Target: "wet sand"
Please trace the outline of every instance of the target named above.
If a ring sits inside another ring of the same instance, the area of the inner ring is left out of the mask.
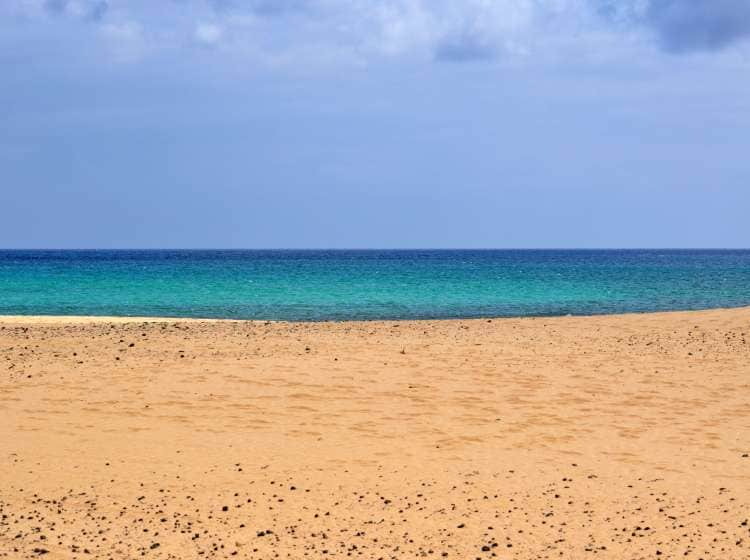
[[[750,558],[750,309],[605,317],[357,323],[287,323],[36,318],[0,318],[0,558],[368,558],[524,558]]]

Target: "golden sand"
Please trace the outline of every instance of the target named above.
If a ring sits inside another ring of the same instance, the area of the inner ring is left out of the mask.
[[[750,309],[578,318],[399,322],[293,323],[37,318],[0,318],[0,558],[259,558],[457,558],[462,559],[629,558],[750,559]]]

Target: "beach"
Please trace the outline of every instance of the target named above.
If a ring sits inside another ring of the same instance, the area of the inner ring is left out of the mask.
[[[583,317],[409,321],[284,323],[280,322],[38,317],[4,317],[0,323],[0,558],[459,558],[749,558],[750,543],[750,308]]]

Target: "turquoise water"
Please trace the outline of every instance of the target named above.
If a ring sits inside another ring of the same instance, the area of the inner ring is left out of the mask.
[[[637,251],[509,251],[414,251],[0,251],[0,314],[157,316],[294,320],[393,319],[564,315],[698,309],[750,305],[750,250],[727,251],[673,250]]]

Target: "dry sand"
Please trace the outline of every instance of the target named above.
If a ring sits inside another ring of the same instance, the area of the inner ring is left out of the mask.
[[[398,558],[699,558],[750,559],[750,309],[583,318],[314,324],[10,318],[0,320],[0,558]]]

